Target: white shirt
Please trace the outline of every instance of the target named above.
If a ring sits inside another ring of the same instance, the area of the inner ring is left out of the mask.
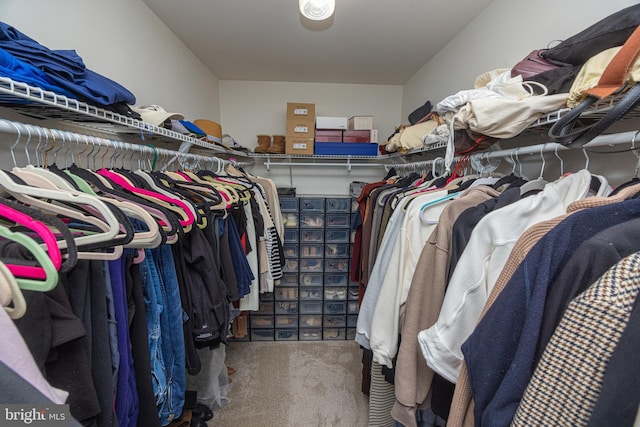
[[[440,214],[446,205],[454,196],[449,194],[447,190],[436,190],[416,197],[408,206],[402,225],[396,237],[396,241],[389,265],[383,277],[380,291],[372,319],[370,345],[373,355],[374,361],[392,368],[392,360],[397,353],[401,319],[417,263],[428,238],[437,225]]]
[[[452,383],[456,382],[462,360],[461,346],[474,329],[487,299],[517,240],[526,229],[535,224],[565,214],[568,204],[588,196],[591,179],[591,175],[586,169],[548,184],[542,192],[525,198],[486,215],[477,225],[471,235],[468,243],[458,262],[450,280],[438,320],[433,326],[419,333],[418,338],[423,355],[431,368]]]

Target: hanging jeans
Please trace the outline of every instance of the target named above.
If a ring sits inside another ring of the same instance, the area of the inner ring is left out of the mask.
[[[161,422],[164,426],[181,415],[183,408],[186,383],[185,364],[185,349],[182,323],[184,318],[181,304],[177,278],[172,252],[168,244],[152,249],[145,249],[145,258],[140,266],[144,292],[145,304],[147,308],[147,323],[149,334],[149,345],[154,392]]]

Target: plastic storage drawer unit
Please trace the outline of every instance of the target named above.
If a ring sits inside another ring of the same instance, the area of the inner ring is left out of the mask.
[[[321,286],[323,283],[323,273],[300,273],[300,286]]]
[[[350,253],[349,252],[349,245],[347,244],[328,243],[324,245],[325,251],[325,258],[342,258],[349,257]]]
[[[350,234],[349,229],[326,229],[326,243],[348,243],[350,238]]]
[[[299,237],[298,230],[294,229],[286,229],[284,232],[284,242],[285,244],[292,243],[298,243],[299,241]]]
[[[346,312],[346,302],[344,301],[324,301],[324,313],[327,314],[345,314]]]
[[[347,198],[326,198],[326,212],[350,212],[350,207],[351,199]]]
[[[297,341],[298,339],[298,330],[296,329],[278,329],[275,333],[275,337],[276,341]]]
[[[251,341],[273,341],[274,339],[275,334],[273,329],[267,329],[263,330],[252,330],[251,333]]]
[[[300,228],[324,228],[325,219],[324,214],[312,213],[304,213],[300,215]]]
[[[331,228],[350,228],[350,218],[349,214],[326,214],[326,227]]]
[[[325,279],[325,285],[328,286],[346,286],[348,283],[348,275],[346,274],[326,274]]]
[[[322,243],[324,240],[324,230],[318,229],[301,229],[300,232],[300,243]],[[337,229],[333,231],[338,231]]]
[[[300,211],[305,212],[324,212],[324,199],[322,198],[302,197],[304,198],[300,198]]]
[[[279,202],[280,200],[280,208],[281,212],[297,212],[298,210],[298,199],[293,197],[280,197]]]

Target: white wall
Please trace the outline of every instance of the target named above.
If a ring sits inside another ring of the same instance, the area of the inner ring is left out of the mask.
[[[138,104],[159,104],[167,110],[183,113],[188,119],[207,118],[218,120],[220,115],[219,105],[218,80],[151,11],[141,0],[67,0],[63,2],[46,0],[1,0],[0,5],[0,19],[50,49],[74,49],[83,59],[88,68],[121,84],[136,96]]]
[[[494,0],[487,8],[405,84],[403,92],[402,116],[406,117],[411,111],[420,106],[428,99],[435,105],[447,96],[472,87],[476,76],[493,69],[510,67],[527,55],[532,50],[546,47],[550,42],[566,38],[580,31],[612,13],[636,3],[630,0],[612,0],[604,2],[597,0],[541,0],[534,3],[521,0]]]
[[[286,134],[286,112],[287,102],[307,102],[316,104],[316,115],[325,116],[338,116],[371,115],[374,119],[374,127],[379,130],[379,140],[385,140],[402,121],[400,115],[402,100],[402,86],[306,83],[238,81],[220,80],[221,123],[223,132],[232,135],[238,143],[252,150],[257,146],[256,134]],[[346,167],[317,166],[273,167],[268,171],[262,166],[263,161],[258,161],[255,167],[249,168],[253,173],[271,178],[280,186],[295,186],[300,194],[348,195],[348,183],[352,180],[370,181],[379,179],[386,174],[382,167],[365,168],[361,167],[355,168],[349,173]]]
[[[220,80],[221,125],[224,133],[229,133],[241,144],[252,149],[257,145],[256,134],[286,134],[286,114],[287,102],[296,102],[315,103],[317,116],[352,116],[357,115],[374,116],[374,126],[385,139],[400,122],[400,110],[402,103],[402,86],[278,82],[268,82]]]

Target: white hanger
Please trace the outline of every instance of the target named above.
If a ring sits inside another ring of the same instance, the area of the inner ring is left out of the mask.
[[[27,307],[25,299],[16,279],[3,262],[0,262],[0,288],[2,291],[3,295],[6,295],[5,291],[9,291],[7,293],[9,297],[8,300],[3,298],[2,303],[3,307],[8,314],[10,318],[15,320],[23,317],[26,312]],[[8,306],[12,303],[12,307]]]

